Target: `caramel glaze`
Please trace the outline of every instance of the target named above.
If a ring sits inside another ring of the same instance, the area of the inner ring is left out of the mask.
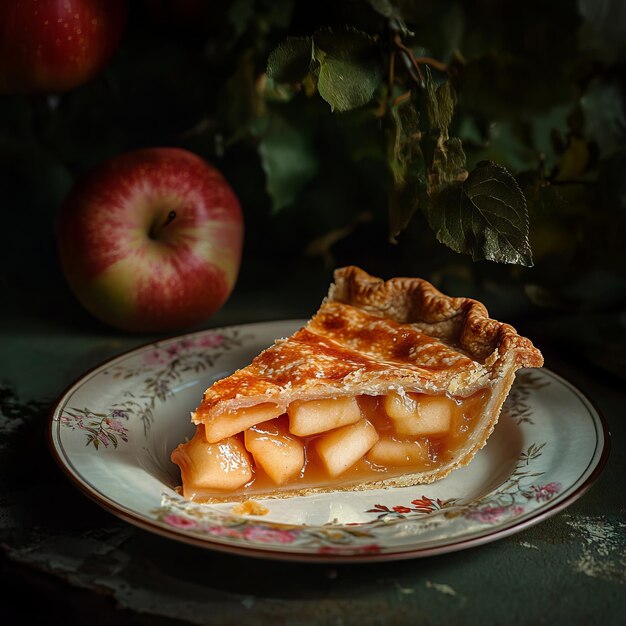
[[[361,377],[374,374],[378,380],[396,377],[398,367],[424,379],[443,386],[453,376],[482,370],[483,366],[462,353],[456,348],[412,326],[370,314],[357,308],[337,302],[327,302],[306,326],[286,340],[276,344],[255,357],[249,365],[227,377],[217,381],[207,390],[196,412],[196,422],[204,421],[214,414],[220,414],[222,404],[235,401],[239,397],[263,396],[269,401],[287,387],[294,392],[311,386],[311,380],[320,384],[346,380],[348,376],[357,374]]]
[[[360,396],[358,400],[362,415],[372,423],[381,437],[387,437],[397,441],[417,441],[428,449],[428,459],[418,464],[385,467],[372,463],[365,456],[349,469],[337,477],[330,477],[317,457],[311,442],[318,437],[324,434],[299,438],[305,444],[305,462],[300,475],[282,485],[276,485],[259,466],[253,465],[253,478],[241,488],[231,491],[204,488],[194,482],[194,470],[185,449],[189,446],[205,441],[203,425],[199,425],[192,440],[179,446],[172,454],[172,461],[180,466],[184,497],[197,502],[218,501],[225,498],[261,496],[278,491],[298,491],[321,487],[326,488],[341,487],[391,478],[407,474],[432,470],[450,461],[466,441],[476,420],[489,398],[489,390],[483,390],[467,398],[455,398],[451,428],[444,436],[412,437],[399,436],[395,433],[392,420],[386,414],[383,407],[383,396]],[[263,431],[263,424],[258,424],[255,429]],[[243,433],[236,435],[243,443]],[[288,419],[285,414],[280,420]]]

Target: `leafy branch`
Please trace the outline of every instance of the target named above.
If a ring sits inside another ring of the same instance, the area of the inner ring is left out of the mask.
[[[330,106],[332,111],[345,112],[364,105],[371,101],[381,82],[382,72],[378,56],[377,39],[353,28],[346,27],[342,29],[322,28],[310,37],[298,38],[289,38],[271,53],[268,60],[267,71],[268,77],[279,83],[309,83]]]
[[[452,71],[447,64],[430,56],[416,53],[404,37],[411,35],[395,7],[388,2],[374,2],[372,7],[389,19],[385,32],[373,35],[348,27],[341,29],[322,28],[309,37],[288,38],[269,55],[266,75],[275,84],[287,84],[310,97],[316,93],[329,104],[332,112],[343,113],[378,102],[370,114],[381,119],[382,139],[386,144],[387,165],[390,176],[388,207],[390,240],[395,243],[419,208],[439,241],[454,251],[470,255],[474,259],[532,266],[532,256],[528,239],[529,223],[526,199],[513,177],[504,167],[493,162],[481,162],[471,173],[466,170],[466,159],[461,140],[449,134],[458,98],[450,78]],[[314,164],[299,172],[289,171],[296,190],[283,199],[275,195],[276,209],[289,204],[299,189],[315,175],[317,168]],[[432,69],[444,76],[438,82],[433,78]],[[265,165],[269,157],[261,152]],[[268,188],[272,192],[272,181],[268,179]]]

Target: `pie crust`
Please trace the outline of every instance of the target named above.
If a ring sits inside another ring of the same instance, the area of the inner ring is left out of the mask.
[[[198,427],[194,443],[210,446],[239,437],[236,447],[243,449],[248,441],[240,431],[249,431],[251,442],[264,424],[250,425],[247,416],[261,410],[263,420],[274,420],[286,444],[299,438],[285,428],[287,411],[292,429],[294,408],[315,400],[321,407],[326,399],[343,399],[349,412],[349,398],[357,398],[365,420],[375,424],[380,436],[386,438],[380,415],[385,397],[409,403],[434,396],[454,402],[452,413],[458,428],[445,442],[436,434],[406,439],[428,447],[429,461],[416,466],[383,468],[367,463],[372,469],[330,476],[331,464],[305,481],[303,472],[289,483],[254,489],[257,468],[253,464],[253,478],[242,487],[231,490],[197,490],[197,469],[187,453],[188,442],[180,445],[172,454],[172,460],[180,466],[185,496],[196,500],[217,501],[241,500],[252,495],[282,497],[340,490],[359,490],[430,483],[469,463],[491,435],[518,368],[543,366],[543,356],[530,340],[519,335],[511,325],[490,319],[484,304],[469,298],[445,296],[426,280],[415,278],[394,278],[386,282],[352,265],[335,270],[334,281],[318,311],[308,323],[289,338],[279,339],[245,367],[209,387],[191,419]],[[339,427],[301,438],[306,449],[305,464],[321,458],[308,452],[323,445],[314,439],[339,431]],[[406,441],[393,430],[391,438]],[[461,413],[465,422],[458,426]]]

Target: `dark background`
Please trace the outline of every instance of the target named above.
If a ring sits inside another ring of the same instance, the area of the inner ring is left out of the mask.
[[[322,26],[351,25],[376,34],[386,22],[367,2],[352,0],[325,5],[287,1],[174,2],[160,1],[132,2],[129,21],[117,53],[97,77],[70,92],[53,96],[0,96],[0,197],[2,201],[2,279],[4,290],[16,294],[3,304],[21,317],[58,317],[68,324],[99,324],[82,311],[64,283],[55,248],[54,219],[75,179],[107,158],[136,147],[182,146],[206,158],[223,172],[241,201],[246,223],[245,248],[236,292],[285,288],[311,295],[311,304],[324,294],[333,267],[352,263],[380,276],[415,275],[430,279],[445,292],[481,297],[494,316],[533,321],[524,329],[539,340],[554,342],[621,376],[625,370],[626,255],[623,235],[626,222],[626,128],[624,82],[624,8],[620,2],[603,1],[502,3],[494,1],[397,3],[409,18],[416,50],[457,66],[452,79],[459,97],[450,133],[461,137],[470,167],[486,157],[508,168],[527,195],[534,268],[472,260],[438,243],[419,209],[395,246],[388,241],[388,201],[391,186],[381,125],[373,115],[377,102],[346,113],[333,113],[317,93],[277,103],[256,88],[272,49],[289,35],[309,35]],[[260,136],[257,129],[261,118],[277,123],[279,132]],[[293,166],[313,162],[311,172],[294,184]],[[301,133],[295,140],[280,133],[280,124],[286,120]]]
[[[419,52],[457,66],[453,79],[458,99],[450,132],[462,139],[470,168],[483,158],[501,163],[515,176],[527,197],[534,268],[474,261],[439,244],[420,210],[394,244],[389,243],[388,205],[391,188],[383,133],[373,114],[376,102],[349,113],[333,113],[320,96],[301,93],[288,102],[273,101],[257,91],[270,52],[289,35],[309,35],[321,27],[350,24],[372,34],[384,29],[384,20],[367,1],[348,0],[326,4],[289,1],[176,2],[138,0],[132,2],[127,29],[112,60],[96,78],[68,93],[36,96],[0,95],[0,301],[3,336],[22,333],[44,348],[62,349],[62,338],[68,337],[68,355],[77,376],[106,357],[152,338],[123,334],[100,323],[83,310],[66,286],[56,252],[53,223],[74,181],[106,159],[127,150],[149,146],[180,146],[205,158],[222,171],[241,201],[247,233],[239,279],[225,308],[200,326],[312,315],[326,291],[334,267],[352,263],[385,278],[399,275],[424,276],[448,294],[480,297],[494,317],[509,320],[542,349],[548,366],[566,375],[612,414],[615,451],[623,438],[623,381],[626,376],[626,54],[626,5],[617,0],[500,2],[496,0],[396,2],[406,13]],[[623,581],[561,579],[557,561],[543,552],[535,561],[510,541],[502,553],[494,545],[468,555],[430,559],[419,566],[436,573],[455,570],[459,580],[470,581],[479,601],[469,599],[467,619],[483,614],[483,579],[474,575],[495,565],[509,572],[507,606],[495,601],[496,615],[503,623],[537,623],[541,618],[588,624],[600,613],[605,623],[617,623]],[[111,600],[60,584],[56,576],[3,559],[4,612],[13,619],[73,623],[159,623],[148,617],[116,611]],[[355,616],[349,597],[368,584],[372,598],[413,584],[418,567],[412,561],[388,567],[310,568],[305,572],[306,600],[332,598],[339,616]],[[299,566],[270,566],[218,555],[201,563],[228,573],[216,585],[216,594],[257,594],[259,605],[280,595],[272,582],[281,576],[295,612],[302,597]],[[54,476],[58,497],[72,502],[82,517],[71,521],[77,529],[105,527],[112,519],[58,477],[43,443],[36,444],[26,428],[0,435],[0,444],[39,455],[37,481]],[[13,381],[3,381],[0,407],[4,416],[24,418],[43,437],[51,397],[31,397]],[[604,511],[612,519],[623,518],[623,463],[616,452],[611,480],[592,492],[576,512]],[[527,542],[548,542],[564,560],[576,552],[562,516],[525,534]],[[136,577],[152,571],[151,537],[139,530],[129,553],[138,562]],[[266,118],[297,128],[297,135],[259,135],[259,119]],[[419,612],[417,594],[395,614],[401,624]],[[42,514],[33,503],[16,514],[27,525]],[[563,593],[562,597],[536,585],[539,570]],[[13,495],[20,475],[7,472],[2,482]],[[169,554],[170,563],[196,554],[184,547]],[[27,535],[2,535],[3,544],[16,547]],[[37,591],[32,603],[26,605],[17,597],[24,589]],[[294,185],[294,162],[309,172]],[[62,515],[50,513],[58,533],[64,532]],[[451,609],[450,598],[442,596],[438,616]],[[394,598],[382,606],[380,615],[393,615]],[[20,359],[0,346],[0,359]],[[517,570],[500,562],[514,554]]]

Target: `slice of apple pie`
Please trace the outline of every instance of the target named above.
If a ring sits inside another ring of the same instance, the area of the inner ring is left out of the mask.
[[[202,402],[191,417],[197,428],[193,439],[176,447],[170,458],[181,470],[183,496],[196,501],[232,501],[255,497],[283,497],[339,490],[358,490],[429,483],[470,462],[478,450],[484,446],[496,422],[519,367],[542,367],[543,357],[528,339],[520,336],[512,326],[489,318],[486,308],[475,299],[446,297],[425,280],[413,278],[378,279],[353,266],[336,269],[332,286],[315,316],[291,337],[278,340],[244,368],[215,383],[205,392]]]

